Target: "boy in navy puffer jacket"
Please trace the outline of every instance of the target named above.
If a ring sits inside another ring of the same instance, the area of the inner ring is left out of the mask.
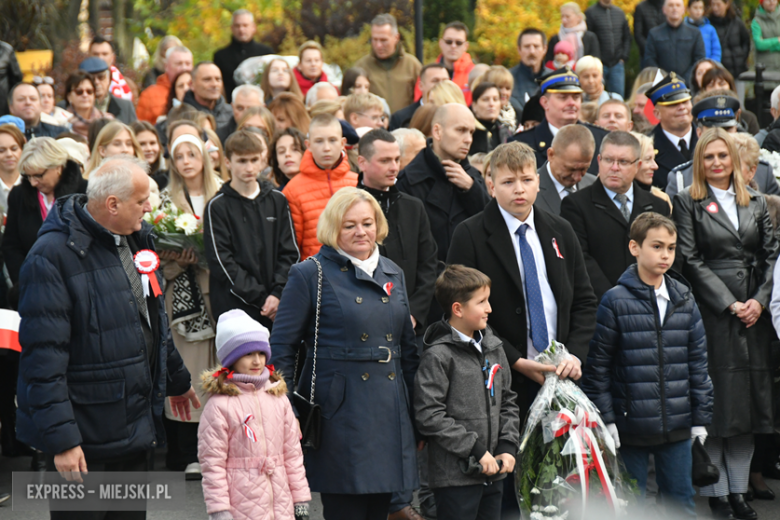
[[[604,295],[597,313],[597,328],[592,340],[582,380],[582,388],[599,409],[631,476],[636,479],[643,496],[646,489],[648,454],[654,454],[659,487],[669,506],[678,507],[680,516],[696,518],[692,478],[691,439],[706,439],[707,433],[705,426],[711,423],[713,404],[713,386],[708,374],[706,338],[700,313],[688,283],[677,275],[667,273],[674,261],[677,232],[674,222],[660,214],[648,212],[639,216],[631,226],[629,247],[638,264],[629,267],[620,278],[617,285]]]

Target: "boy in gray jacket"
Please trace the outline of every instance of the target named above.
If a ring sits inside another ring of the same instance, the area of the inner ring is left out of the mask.
[[[478,270],[458,265],[449,265],[436,281],[435,295],[445,312],[446,319],[430,325],[424,337],[425,347],[415,381],[414,405],[417,428],[429,443],[429,484],[436,500],[438,517],[450,520],[499,520],[501,511],[502,485],[495,483],[513,471],[519,442],[519,415],[515,393],[511,389],[511,371],[500,340],[493,333],[487,323],[489,313],[490,279]]]

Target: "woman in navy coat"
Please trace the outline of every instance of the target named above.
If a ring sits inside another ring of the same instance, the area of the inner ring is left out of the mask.
[[[323,274],[317,354],[314,401],[322,407],[322,433],[320,449],[305,452],[306,473],[312,491],[321,492],[325,520],[385,520],[392,492],[418,488],[414,434],[410,406],[413,383],[419,361],[403,273],[394,262],[380,256],[377,245],[387,236],[388,226],[380,207],[371,195],[357,188],[343,188],[332,197],[320,218],[317,238],[324,245],[315,257],[321,263]],[[301,341],[306,343],[306,355],[297,391],[306,398],[310,394],[314,355],[313,349],[318,287],[318,270],[314,260],[293,265],[278,310],[271,338],[275,368],[292,378]]]

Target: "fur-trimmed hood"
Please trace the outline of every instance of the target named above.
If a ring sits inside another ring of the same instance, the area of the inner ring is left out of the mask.
[[[249,385],[249,383],[234,382],[230,381],[220,385],[219,378],[213,375],[223,368],[221,365],[205,371],[201,373],[202,388],[211,395],[218,395],[216,394],[236,396],[242,393],[242,386]],[[268,393],[274,396],[286,396],[288,390],[285,380],[279,372],[273,372],[264,386],[264,390]]]

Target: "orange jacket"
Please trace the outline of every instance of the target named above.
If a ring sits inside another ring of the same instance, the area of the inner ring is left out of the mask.
[[[157,77],[156,83],[146,88],[140,95],[136,109],[137,119],[147,121],[154,125],[159,116],[165,115],[165,111],[171,86],[170,80],[165,72]]]
[[[466,101],[467,106],[470,106],[472,101],[472,94],[469,88],[468,81],[468,76],[474,66],[471,56],[468,52],[464,52],[460,59],[453,64],[453,68],[452,81],[456,83],[461,89]],[[418,78],[415,88],[415,94],[414,98],[417,102],[422,96],[420,88],[420,82]],[[440,54],[435,61],[443,64],[443,58]]]
[[[314,161],[311,151],[307,150],[304,154],[300,166],[300,173],[291,179],[283,189],[283,193],[287,198],[294,226],[302,260],[318,253],[321,245],[317,239],[317,226],[319,217],[330,199],[335,192],[344,187],[356,187],[359,175],[351,171],[346,155],[342,152],[342,159],[334,169],[321,169]]]

